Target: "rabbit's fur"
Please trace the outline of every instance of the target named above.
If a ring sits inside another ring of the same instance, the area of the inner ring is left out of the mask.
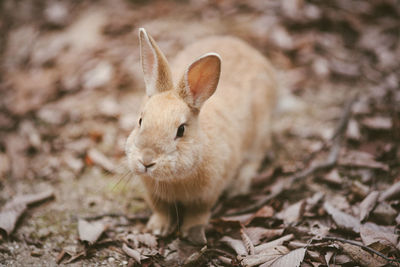
[[[271,114],[275,104],[276,84],[273,68],[264,56],[241,40],[231,37],[211,37],[192,44],[179,53],[170,68],[164,56],[154,41],[143,28],[139,32],[142,65],[145,79],[147,97],[141,109],[140,121],[127,140],[126,151],[130,168],[140,177],[146,188],[146,199],[154,212],[146,227],[157,233],[166,234],[172,229],[169,213],[172,207],[178,203],[184,208],[181,231],[184,235],[194,226],[207,224],[210,216],[210,210],[225,189],[229,195],[246,193],[269,145],[269,134]],[[184,128],[182,138],[178,134],[180,126]]]

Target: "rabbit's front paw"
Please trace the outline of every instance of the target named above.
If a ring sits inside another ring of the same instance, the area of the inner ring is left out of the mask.
[[[170,222],[167,216],[165,216],[159,213],[153,213],[153,214],[150,218],[146,226],[146,228],[156,235],[166,236],[167,235],[171,232],[171,227]]]

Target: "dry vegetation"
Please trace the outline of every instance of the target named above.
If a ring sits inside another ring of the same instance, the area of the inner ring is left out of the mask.
[[[0,2],[0,51],[1,55],[0,98],[0,266],[52,266],[57,264],[133,266],[203,266],[399,266],[400,184],[400,6],[397,0],[331,0],[241,1],[235,0],[205,1],[145,1],[133,0],[99,1],[5,0]],[[143,232],[149,213],[140,195],[140,188],[124,167],[124,141],[137,120],[136,114],[143,91],[143,77],[139,66],[137,29],[144,26],[170,58],[188,43],[212,34],[228,34],[241,37],[268,56],[280,72],[282,99],[274,129],[274,143],[259,176],[255,178],[251,194],[233,199],[222,199],[214,209],[212,221],[206,230],[208,246],[196,247],[174,236],[159,238]]]

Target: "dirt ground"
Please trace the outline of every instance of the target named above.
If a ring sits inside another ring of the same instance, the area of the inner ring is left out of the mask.
[[[329,207],[320,205],[313,216],[298,216],[292,221],[281,214],[293,204],[311,197],[319,191],[339,209],[357,217],[364,208],[360,204],[373,190],[382,194],[400,182],[400,86],[400,8],[396,0],[362,1],[349,0],[313,1],[290,0],[284,1],[242,1],[232,0],[210,1],[154,1],[132,0],[99,1],[1,0],[0,32],[1,65],[0,80],[0,206],[4,208],[14,197],[51,190],[52,198],[27,206],[10,233],[3,231],[0,240],[0,266],[51,266],[68,264],[74,266],[130,266],[138,264],[120,248],[124,235],[142,233],[149,212],[142,198],[140,184],[129,173],[125,165],[124,143],[137,121],[137,113],[144,90],[143,76],[139,64],[138,27],[144,27],[151,34],[167,57],[171,58],[187,44],[210,35],[235,35],[247,41],[269,58],[278,71],[280,84],[280,104],[275,116],[273,140],[260,180],[263,190],[254,190],[242,205],[243,210],[232,211],[235,201],[221,200],[219,213],[215,213],[213,226],[207,232],[209,252],[190,264],[194,266],[222,266],[245,264],[236,258],[235,249],[221,244],[220,237],[235,232],[221,233],[218,227],[226,214],[245,214],[245,209],[272,192],[273,186],[283,177],[290,177],[325,159],[334,145],[336,128],[350,99],[355,98],[343,137],[337,162],[320,172],[313,172],[253,210],[251,214],[265,206],[274,210],[272,226],[294,234],[295,240],[307,243],[307,236],[300,231],[311,226],[310,219],[324,225],[342,238],[366,243],[359,231],[344,231]],[[369,246],[393,260],[400,255],[398,234],[400,203],[400,190],[398,185],[389,197],[376,200],[369,221],[392,230],[395,245]],[[335,250],[335,255],[348,255],[347,266],[368,265],[341,246],[327,249],[327,244],[308,251],[302,266],[338,266],[342,264],[326,261],[327,251]],[[102,236],[91,249],[79,240],[78,219],[101,220],[106,227]],[[168,257],[159,251],[144,259],[144,266],[165,266]],[[224,257],[233,260],[228,264],[211,253],[225,248]],[[158,239],[158,247],[168,251],[171,239]],[[174,265],[184,265],[184,259],[178,257],[168,261]],[[388,209],[383,214],[376,211],[381,204]],[[259,219],[247,225],[264,225]],[[70,263],[67,261],[82,252],[86,252]],[[389,218],[383,222],[375,217]],[[383,265],[396,263],[378,261]]]

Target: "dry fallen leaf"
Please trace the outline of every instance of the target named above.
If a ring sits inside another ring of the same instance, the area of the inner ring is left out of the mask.
[[[375,169],[380,169],[385,171],[389,171],[389,166],[375,160],[373,155],[369,153],[359,151],[351,150],[350,151],[346,151],[346,153],[341,153],[341,154],[338,161],[339,165],[353,167],[365,167]]]
[[[394,223],[396,217],[398,213],[398,212],[387,203],[385,202],[380,202],[375,208],[372,212],[371,216],[371,220],[373,220],[381,224],[389,225],[393,223]]]
[[[346,133],[347,138],[358,141],[361,139],[361,135],[358,123],[356,120],[352,119],[351,119],[348,124],[348,125]]]
[[[400,197],[400,182],[397,182],[381,193],[380,197],[379,198],[380,201],[390,200],[396,198],[396,197]]]
[[[377,191],[372,191],[372,192],[368,194],[368,195],[360,204],[360,213],[359,217],[360,221],[361,222],[365,221],[369,216],[370,212],[375,208],[379,196],[379,192]]]
[[[228,236],[224,236],[224,237],[220,239],[220,241],[226,244],[230,247],[235,251],[237,255],[248,255],[247,250],[245,246],[241,240],[234,239]]]
[[[26,205],[24,204],[21,204],[17,205],[11,206],[6,209],[3,209],[0,213],[0,229],[4,231],[8,236],[14,230],[16,223],[18,219],[26,209]]]
[[[323,176],[323,181],[324,181],[337,186],[341,186],[343,184],[343,180],[339,174],[338,170],[336,169],[334,169],[327,174]]]
[[[260,244],[260,241],[264,239],[270,240],[271,239],[282,235],[284,231],[284,229],[269,229],[261,227],[249,227],[245,229],[245,230],[250,239],[254,245],[256,245]]]
[[[343,251],[345,253],[362,266],[373,267],[382,266],[386,264],[386,261],[380,257],[378,258],[373,257],[371,254],[365,251],[361,248],[360,247],[345,243],[339,243],[339,244]]]
[[[275,261],[269,266],[273,267],[279,267],[292,266],[296,267],[300,266],[300,265],[304,258],[306,252],[306,248],[301,248],[291,251],[287,254],[282,256]]]
[[[360,233],[360,225],[359,220],[358,220],[354,217],[344,212],[337,209],[327,202],[324,203],[324,208],[327,212],[332,218],[338,227],[346,230],[350,230],[356,233]]]
[[[141,256],[140,252],[136,250],[131,248],[124,243],[122,246],[122,250],[130,257],[134,259],[138,264],[141,264]]]
[[[276,217],[283,220],[286,224],[288,224],[299,221],[301,217],[301,216],[304,212],[305,202],[306,201],[302,200],[298,202],[289,206],[289,207],[283,209],[283,210],[276,214]]]
[[[285,242],[290,240],[294,238],[294,236],[293,234],[289,234],[282,237],[269,242],[268,243],[264,243],[255,247],[255,253],[258,254],[264,252],[269,249],[273,247],[275,247],[281,245]]]
[[[11,234],[14,229],[19,217],[21,216],[26,209],[28,205],[34,204],[38,202],[43,201],[50,198],[54,196],[53,190],[49,190],[40,193],[23,195],[14,197],[13,199],[6,203],[4,207],[0,210],[0,229],[4,230],[7,235]]]
[[[273,216],[274,214],[274,209],[270,206],[266,205],[261,208],[254,214],[254,218],[269,218]]]
[[[330,261],[332,257],[334,254],[335,253],[331,250],[327,251],[324,257],[326,265],[329,266]]]
[[[385,117],[378,116],[374,117],[371,117],[363,119],[362,122],[363,125],[370,129],[379,130],[390,130],[392,127],[392,121],[390,117]]]
[[[88,158],[95,164],[101,167],[107,171],[112,173],[116,172],[116,167],[113,162],[108,159],[105,155],[96,149],[93,148],[89,150],[87,154]]]
[[[24,204],[29,205],[54,197],[54,191],[51,189],[50,188],[49,190],[42,192],[34,194],[28,194],[14,197],[10,202],[6,203],[5,208],[15,205]]]
[[[391,231],[387,228],[373,224],[374,223],[369,223],[361,226],[360,231],[360,235],[364,244],[368,246],[376,242],[378,242],[386,246],[390,246],[395,248],[398,242],[398,240],[399,236],[394,233],[394,229]]]
[[[129,234],[126,236],[126,240],[133,245],[134,248],[138,248],[140,244],[142,244],[146,247],[153,248],[157,247],[157,238],[152,234],[148,233],[144,233],[142,234]]]
[[[290,252],[289,251],[285,246],[275,246],[267,250],[262,253],[254,255],[250,255],[243,257],[238,257],[241,262],[242,266],[246,266],[249,267],[258,265],[263,264],[267,264],[264,266],[268,266],[278,258]]]
[[[107,229],[106,225],[102,222],[101,221],[89,222],[85,220],[79,218],[78,225],[79,239],[82,241],[86,241],[90,244],[94,244],[105,230]]]
[[[240,229],[240,233],[243,243],[245,246],[249,255],[253,255],[255,253],[254,250],[254,245],[249,237],[246,233],[245,229],[241,228],[243,229]]]

